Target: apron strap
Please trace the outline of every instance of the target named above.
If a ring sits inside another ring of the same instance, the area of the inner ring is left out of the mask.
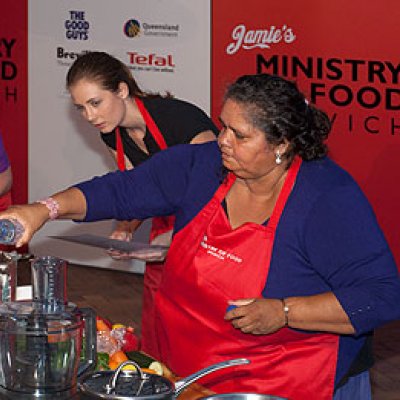
[[[165,141],[164,138],[155,122],[145,107],[142,100],[136,97],[134,99],[137,106],[150,132],[152,136],[161,150],[164,150],[168,148],[168,146]],[[119,127],[116,127],[116,142],[117,160],[118,170],[122,171],[126,170],[125,159],[122,139]]]
[[[293,161],[289,169],[282,188],[269,221],[268,222],[268,227],[275,228],[278,224],[279,220],[281,216],[287,200],[291,192],[296,180],[297,175],[301,165],[302,161],[300,157],[296,156]]]
[[[149,129],[150,132],[160,149],[163,150],[167,149],[168,147],[158,127],[153,119],[145,107],[142,100],[136,97],[135,96],[135,101],[138,108],[141,114],[145,121],[146,125]]]
[[[235,181],[236,180],[236,176],[231,172],[229,172],[227,176],[217,190],[214,195],[214,197],[217,201],[219,205],[220,204]]]
[[[287,200],[290,194],[296,180],[297,175],[301,165],[302,161],[300,157],[296,156],[293,161],[289,169],[282,188],[267,226],[270,228],[275,228],[278,224],[281,215],[285,206]],[[214,196],[220,204],[234,182],[236,178],[234,174],[230,172],[227,177],[223,183],[218,189]]]
[[[124,152],[122,140],[120,130],[118,126],[116,129],[116,141],[117,161],[117,165],[119,170],[121,171],[125,171],[126,169]]]

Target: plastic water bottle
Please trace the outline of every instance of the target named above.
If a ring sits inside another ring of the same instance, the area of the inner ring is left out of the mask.
[[[17,220],[13,219],[0,219],[0,244],[12,245],[15,244],[22,235],[24,230],[21,224]]]

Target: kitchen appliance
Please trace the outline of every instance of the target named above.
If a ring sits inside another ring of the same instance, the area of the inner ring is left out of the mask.
[[[66,284],[67,261],[51,256],[34,258],[31,262],[33,293],[33,301],[19,301],[0,304],[0,398],[25,399],[68,399],[77,391],[77,377],[95,366],[96,354],[96,321],[94,312],[90,309],[80,309],[67,301]]]
[[[17,264],[19,257],[16,252],[6,252],[0,251],[0,302],[15,301],[16,291],[17,268]]]
[[[116,400],[174,400],[184,389],[197,380],[210,373],[221,369],[238,365],[249,364],[249,360],[243,358],[237,359],[229,360],[212,365],[176,382],[175,384],[165,377],[155,374],[144,373],[138,365],[138,364],[130,360],[123,363],[114,371],[100,371],[93,374],[86,374],[81,381],[80,385],[80,389],[85,399],[90,398]],[[125,367],[130,365],[134,366],[134,370],[124,370]]]

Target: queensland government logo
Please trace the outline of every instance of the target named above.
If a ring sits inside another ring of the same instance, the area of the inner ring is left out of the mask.
[[[88,40],[89,36],[89,31],[90,25],[85,16],[85,11],[71,10],[69,12],[69,18],[65,21],[64,25],[66,30],[66,38],[70,40]]]
[[[126,36],[130,38],[134,38],[139,36],[142,34],[146,36],[177,37],[180,29],[179,24],[157,23],[141,22],[135,19],[130,19],[126,21],[123,27],[123,31]]]
[[[296,36],[294,33],[292,28],[285,24],[279,27],[271,25],[265,29],[248,29],[243,23],[233,28],[231,36],[233,40],[226,48],[226,54],[233,55],[241,48],[246,50],[250,50],[255,48],[268,49],[273,45],[281,42],[289,44],[296,40]]]
[[[123,31],[126,36],[130,38],[131,38],[135,37],[139,35],[141,30],[140,23],[140,22],[134,19],[130,19],[124,24]]]

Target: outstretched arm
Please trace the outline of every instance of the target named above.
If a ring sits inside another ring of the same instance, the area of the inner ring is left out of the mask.
[[[16,247],[20,247],[29,242],[33,235],[50,219],[49,210],[44,204],[38,203],[33,203],[31,204],[13,206],[0,214],[0,218],[9,218],[17,220],[24,228],[23,234],[16,244]],[[82,192],[76,188],[71,188],[53,195],[52,197],[58,204],[58,214],[57,218],[62,219],[74,219],[79,220],[84,218],[86,214],[86,201]]]

